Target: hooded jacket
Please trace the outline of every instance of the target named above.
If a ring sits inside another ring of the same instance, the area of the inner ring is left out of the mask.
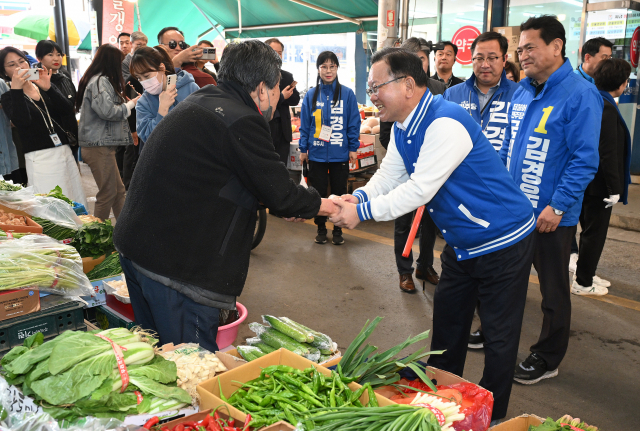
[[[150,134],[164,117],[158,113],[159,105],[159,95],[152,95],[145,91],[139,100],[136,106],[136,130],[140,139],[146,143]],[[169,112],[188,96],[199,89],[192,75],[184,70],[180,70],[177,74],[176,86],[178,93],[173,105],[169,108]]]
[[[317,162],[344,162],[348,160],[350,152],[356,152],[360,144],[359,140],[361,120],[355,95],[352,90],[342,85],[340,90],[341,95],[335,106],[333,106],[333,99],[336,86],[336,80],[330,85],[321,84],[317,87],[310,89],[306,94],[302,105],[299,146],[301,153],[309,152],[309,160]],[[329,143],[319,139],[322,125],[329,125],[332,131]],[[317,97],[316,106],[312,107],[313,94],[319,87],[321,92]]]
[[[321,203],[320,195],[312,188],[306,189],[292,181],[285,166],[281,163],[272,143],[269,126],[248,93],[239,85],[232,82],[222,82],[217,86],[206,86],[188,97],[163,120],[151,136],[136,167],[123,209],[115,229],[114,243],[118,251],[147,273],[157,274],[156,280],[172,280],[169,286],[201,304],[221,307],[241,294],[246,279],[259,202],[263,203],[272,213],[287,217],[311,218],[318,213]],[[198,211],[189,210],[197,201]]]
[[[599,164],[598,148],[603,108],[603,99],[594,86],[573,71],[570,61],[565,58],[564,64],[549,77],[541,91],[536,96],[536,88],[529,77],[523,80],[512,99],[510,114],[510,123],[505,132],[505,139],[499,154],[516,183],[532,203],[536,219],[547,205],[565,212],[558,226],[575,226],[578,222],[585,190],[594,177]]]
[[[496,151],[500,151],[504,137],[505,130],[508,125],[508,113],[512,97],[519,86],[518,84],[507,79],[505,71],[503,70],[499,86],[483,110],[480,110],[479,98],[475,87],[476,79],[475,74],[462,84],[451,87],[445,91],[443,98],[450,101],[458,104],[465,109],[480,126],[483,132]]]

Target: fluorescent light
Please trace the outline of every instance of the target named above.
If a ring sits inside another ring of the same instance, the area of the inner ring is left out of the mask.
[[[576,0],[561,0],[565,3],[572,4],[570,5],[578,6],[582,7],[583,6],[583,2]]]
[[[537,15],[538,14],[526,13],[524,12],[521,14],[527,17],[536,17]]]

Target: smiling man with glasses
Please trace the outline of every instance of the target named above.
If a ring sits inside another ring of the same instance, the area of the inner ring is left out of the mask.
[[[181,69],[184,63],[193,63],[202,57],[202,48],[197,46],[191,47],[185,42],[183,32],[176,27],[164,27],[158,34],[157,39],[159,44],[164,46],[172,59],[173,63],[176,68]]]
[[[429,365],[460,375],[464,368],[469,333],[477,300],[481,303],[480,311],[487,340],[485,347],[485,369],[480,385],[493,392],[495,399],[492,419],[497,420],[506,416],[526,297],[533,250],[532,234],[535,224],[531,204],[514,183],[477,123],[460,106],[433,95],[427,88],[427,77],[421,61],[415,54],[396,48],[387,48],[373,54],[369,78],[372,103],[379,109],[381,121],[395,121],[387,153],[380,168],[365,187],[333,200],[342,210],[330,219],[338,226],[352,229],[361,221],[373,219],[380,221],[394,220],[423,206],[443,235],[447,243],[442,254],[442,273],[434,294],[433,335],[431,349],[446,352],[429,357]]]

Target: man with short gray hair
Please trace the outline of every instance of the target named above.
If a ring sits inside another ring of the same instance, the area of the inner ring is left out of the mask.
[[[144,328],[159,333],[160,344],[194,342],[211,351],[217,351],[216,339],[220,309],[235,310],[237,296],[242,292],[248,272],[251,247],[259,201],[273,213],[290,219],[309,219],[317,215],[324,216],[335,214],[338,208],[328,199],[322,199],[314,188],[307,189],[291,180],[273,145],[268,124],[278,101],[281,59],[268,45],[255,39],[241,43],[228,45],[222,58],[218,86],[208,85],[193,93],[172,110],[157,126],[145,144],[145,155],[140,159],[115,231],[114,242],[120,254],[137,323]],[[198,201],[198,211],[184,210],[193,206]],[[157,232],[172,232],[168,237]]]
[[[130,65],[132,57],[136,49],[147,46],[148,42],[148,38],[145,34],[140,31],[136,31],[131,34],[130,38],[131,40],[131,51],[126,56],[122,63],[122,71],[125,83],[131,75],[130,70]]]

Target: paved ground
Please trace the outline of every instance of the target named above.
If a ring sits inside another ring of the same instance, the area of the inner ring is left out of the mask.
[[[379,316],[385,317],[370,340],[384,350],[432,326],[432,302],[434,287],[428,284],[424,293],[409,295],[399,291],[392,246],[393,224],[365,222],[356,231],[345,231],[346,245],[340,246],[314,244],[315,226],[308,223],[294,224],[270,216],[264,241],[252,253],[250,271],[243,294],[239,299],[249,310],[249,319],[241,326],[238,343],[253,334],[247,327],[250,322],[259,321],[261,314],[285,315],[331,335],[344,351],[367,320]],[[600,300],[572,296],[572,335],[567,355],[559,370],[559,376],[532,386],[514,385],[507,418],[527,413],[557,418],[568,413],[607,430],[638,430],[637,420],[631,412],[638,408],[638,389],[640,385],[640,284],[640,233],[610,227],[609,236],[597,274],[612,282],[610,294]],[[537,340],[542,319],[539,288],[536,275],[532,272],[520,345],[520,360],[527,356],[529,346]],[[469,351],[464,377],[477,383],[481,377],[484,357],[481,351]],[[83,165],[83,176],[87,197],[95,196],[96,189],[87,166]],[[439,238],[435,249],[441,250],[445,243]],[[440,260],[436,259],[435,267],[440,272]]]

